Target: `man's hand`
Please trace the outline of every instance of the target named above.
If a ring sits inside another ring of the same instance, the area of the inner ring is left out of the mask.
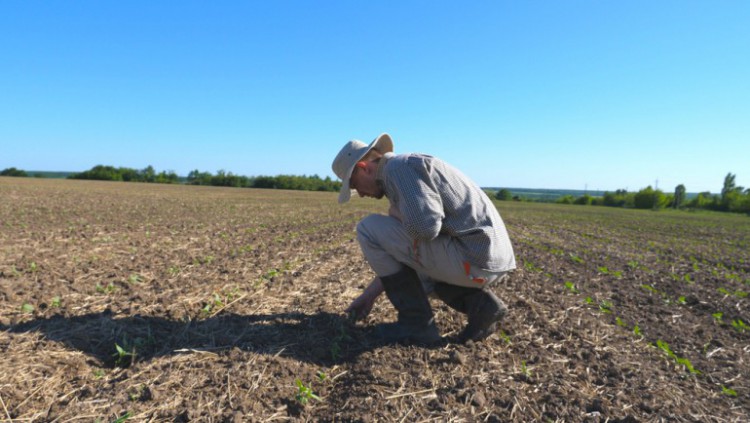
[[[363,293],[353,301],[349,307],[345,310],[348,316],[354,321],[362,320],[369,314],[373,307],[376,298],[369,298],[367,294]]]
[[[380,278],[376,277],[373,280],[359,297],[357,297],[345,311],[350,318],[355,321],[364,319],[371,311],[377,298],[383,293],[384,289]]]

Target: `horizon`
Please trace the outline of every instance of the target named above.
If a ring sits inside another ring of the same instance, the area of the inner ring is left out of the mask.
[[[383,131],[393,135],[396,152],[418,152],[434,155],[457,167],[480,186],[531,186],[543,189],[637,190],[656,185],[666,192],[683,183],[689,192],[720,192],[725,175],[735,174],[737,186],[750,186],[750,77],[750,27],[750,2],[644,1],[621,3],[578,0],[571,2],[479,2],[466,5],[445,1],[420,1],[364,3],[347,1],[262,3],[227,1],[210,4],[188,0],[178,3],[25,2],[10,0],[0,15],[0,88],[0,169],[90,168],[103,162],[138,169],[151,164],[153,168],[185,175],[195,169],[212,172],[223,169],[238,175],[317,175],[337,180],[331,169],[332,159],[349,138],[370,142]]]
[[[609,190],[586,188],[582,189],[572,188],[556,188],[508,186],[487,186],[479,185],[482,190],[494,190],[507,189],[511,191],[533,191],[537,190],[541,192],[549,191],[554,192],[591,193],[602,194],[610,192],[615,192],[619,190],[625,190],[630,193],[634,193],[649,186],[647,186],[636,189],[621,188],[614,190]],[[50,174],[73,174],[83,172],[81,171],[71,171],[55,170],[51,171],[41,170],[34,170],[18,169],[25,171],[31,178],[37,175]],[[248,175],[238,174],[230,171],[224,170],[228,173],[239,176],[244,176],[249,178],[262,177],[268,176],[273,177],[282,175],[283,174],[263,175]],[[710,191],[692,191],[688,190],[685,194],[692,195],[708,192],[711,194],[719,194],[721,191],[714,192]],[[654,190],[661,190],[664,194],[669,194],[674,191],[674,188],[670,190],[650,185]],[[323,179],[328,175],[322,176],[314,174],[307,175],[301,174],[284,174],[287,175],[309,177],[317,176]],[[188,175],[176,174],[179,179],[186,179]],[[156,172],[161,172],[161,169],[155,169]],[[333,176],[331,180],[338,180]],[[205,170],[196,169],[202,172]],[[214,174],[215,172],[205,171]],[[112,166],[117,168],[118,166]]]

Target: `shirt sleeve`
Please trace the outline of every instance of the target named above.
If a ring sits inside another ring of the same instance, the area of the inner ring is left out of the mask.
[[[407,232],[410,236],[419,241],[428,241],[437,237],[442,229],[442,223],[445,216],[441,198],[435,183],[432,179],[429,165],[421,158],[413,156],[408,158],[405,165],[399,166],[394,170],[389,179],[391,187],[396,192],[397,206],[403,218],[402,222]]]

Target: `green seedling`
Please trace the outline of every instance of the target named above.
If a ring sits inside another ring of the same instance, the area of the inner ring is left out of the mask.
[[[26,314],[30,314],[34,312],[35,309],[34,306],[28,303],[24,303],[21,308],[21,311]]]
[[[318,371],[317,374],[318,378],[321,382],[325,382],[327,379],[327,374],[322,371]]]
[[[737,397],[737,393],[736,391],[732,389],[722,385],[722,393],[725,395],[733,397]]]
[[[616,322],[617,326],[625,328],[627,327],[627,325],[620,317],[616,317]]]
[[[679,303],[683,305],[685,305],[687,304],[686,297],[684,296],[680,296],[677,301]]]
[[[131,414],[129,411],[127,412],[112,422],[115,423],[123,423],[128,420],[131,416]]]
[[[721,325],[722,323],[723,325],[723,313],[721,312],[715,312],[717,313],[713,313],[712,316],[717,323]]]
[[[128,282],[132,284],[134,284],[141,283],[143,279],[141,275],[134,273],[135,274],[131,274],[128,278]]]
[[[311,388],[304,385],[300,379],[296,379],[295,382],[298,388],[298,391],[295,398],[298,402],[304,406],[312,399],[314,399],[318,401],[322,401],[320,397],[314,394]]]
[[[219,295],[213,292],[213,300],[205,305],[201,310],[201,313],[205,316],[210,316],[215,309],[220,309],[224,307],[224,303]]]
[[[605,266],[600,266],[602,267],[598,267],[599,274],[600,273],[606,275],[610,273],[609,269]]]
[[[106,287],[102,286],[98,283],[97,282],[96,288],[96,292],[98,293],[107,294],[111,294],[115,292],[116,291],[116,287],[113,283],[109,283]]]
[[[527,365],[525,360],[522,360],[521,363],[521,371],[526,377],[530,377],[531,376],[531,372]]]
[[[737,320],[733,320],[732,325],[736,330],[740,332],[744,332],[750,329],[750,326],[749,326],[744,322],[740,319],[735,319]]]
[[[635,335],[639,337],[643,337],[640,327],[636,324],[633,329],[634,336]]]
[[[612,313],[612,303],[608,301],[604,300],[599,304],[599,308],[601,312],[609,314],[610,313]]]
[[[576,288],[573,282],[569,281],[566,281],[565,284],[565,288],[569,290],[571,293],[575,294],[579,292]]]
[[[345,326],[342,322],[339,326],[337,336],[333,338],[330,348],[331,356],[332,360],[336,361],[340,358],[342,349],[341,344],[346,341],[352,339],[347,332]]]
[[[656,346],[662,350],[671,358],[675,360],[678,364],[682,365],[692,374],[700,374],[701,372],[695,369],[692,364],[688,359],[678,356],[674,353],[666,342],[661,340],[657,340]]]
[[[31,262],[29,266],[29,270],[32,272],[36,272],[38,269],[38,267],[36,263],[35,262]]]
[[[58,296],[54,296],[51,301],[50,306],[54,308],[58,308],[61,307],[61,298]]]
[[[499,337],[505,342],[510,345],[511,344],[511,340],[509,336],[503,331],[501,330],[499,333]]]
[[[659,292],[657,289],[650,285],[646,284],[642,284],[641,287],[642,288],[645,290],[649,291],[656,294],[660,294],[660,290]]]
[[[591,297],[587,297],[584,299],[585,303],[590,305],[594,303],[594,301]]]
[[[530,261],[526,260],[528,261],[524,261],[524,267],[527,271],[532,272],[539,272],[543,269],[540,268]]]
[[[572,253],[569,254],[569,255],[572,261],[576,263],[583,264],[584,262],[584,260],[580,257]]]
[[[135,359],[136,352],[134,347],[132,351],[128,351],[124,348],[119,345],[120,344],[115,343],[116,352],[112,355],[115,357],[115,365],[118,367],[125,367],[133,362],[132,361]]]

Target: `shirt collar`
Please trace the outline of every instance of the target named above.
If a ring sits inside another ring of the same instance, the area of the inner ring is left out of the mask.
[[[386,165],[390,158],[394,156],[394,153],[388,152],[383,155],[379,161],[378,166],[376,173],[376,183],[383,184],[385,179],[385,169]]]

